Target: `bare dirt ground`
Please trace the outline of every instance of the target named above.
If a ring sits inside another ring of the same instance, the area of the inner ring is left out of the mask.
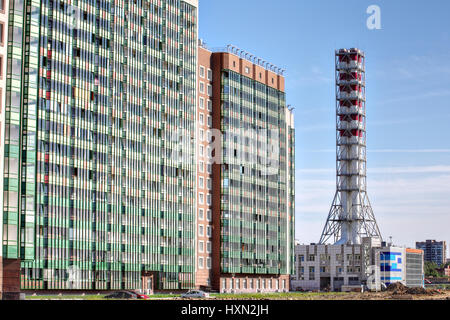
[[[214,299],[225,300],[275,300],[279,299],[286,300],[359,300],[357,301],[366,300],[450,300],[450,291],[431,292],[423,293],[413,293],[384,291],[386,292],[376,292],[354,293],[322,293],[298,295],[290,295],[283,297],[275,297],[265,296],[261,298],[253,297],[249,298],[239,297],[238,295],[231,297],[217,297]]]
[[[407,293],[395,294],[392,292],[375,292],[355,293],[351,293],[339,295],[319,295],[312,297],[306,299],[311,300],[450,300],[450,291],[443,291],[439,293],[427,294],[409,294]]]
[[[441,290],[418,288],[408,288],[398,282],[389,286],[387,290],[383,292],[367,292],[363,293],[353,292],[349,293],[335,292],[296,292],[265,294],[212,294],[210,298],[197,300],[344,300],[401,300],[446,300],[450,301],[450,290]],[[100,295],[90,295],[72,296],[68,295],[36,296],[28,296],[27,299],[34,300],[106,300],[105,296]],[[192,300],[182,298],[177,294],[165,294],[161,295],[150,296],[150,300]]]
[[[288,294],[287,296],[271,297],[264,297],[261,299],[270,299],[301,300],[450,300],[450,290],[440,290],[420,288],[408,288],[400,283],[396,283],[390,285],[385,292],[370,292],[360,293],[356,292],[346,293],[324,293]],[[239,297],[230,297],[229,299],[239,299]],[[216,297],[219,299],[225,299],[221,297]],[[228,299],[228,297],[224,298]]]

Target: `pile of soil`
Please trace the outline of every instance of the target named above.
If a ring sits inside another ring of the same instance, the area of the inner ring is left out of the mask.
[[[408,288],[401,283],[399,282],[394,282],[396,283],[392,283],[387,287],[387,291],[392,293],[393,294],[406,294]]]
[[[392,293],[394,295],[430,295],[441,294],[441,292],[437,290],[432,289],[430,290],[421,287],[411,288],[407,287],[401,283],[399,282],[398,282],[390,284],[387,288],[387,291]]]

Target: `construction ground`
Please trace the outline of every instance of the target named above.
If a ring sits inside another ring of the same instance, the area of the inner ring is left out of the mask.
[[[399,283],[388,286],[388,290],[381,292],[352,292],[348,293],[336,292],[296,292],[284,293],[262,294],[213,294],[207,299],[218,300],[450,300],[450,290],[444,290],[417,288],[408,288]],[[83,295],[27,295],[26,300],[114,300],[112,299],[106,299],[104,295],[91,295],[87,294]],[[179,295],[163,294],[151,295],[149,300],[184,300]]]

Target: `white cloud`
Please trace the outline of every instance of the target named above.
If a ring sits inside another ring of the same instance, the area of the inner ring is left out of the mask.
[[[375,102],[373,105],[384,105],[392,103],[402,102],[409,101],[415,101],[419,100],[432,98],[437,97],[443,97],[450,96],[450,90],[444,90],[437,90],[425,92],[421,94],[411,95],[413,94],[402,95],[402,96]]]
[[[418,174],[423,173],[450,173],[450,166],[442,165],[437,166],[421,166],[399,167],[389,167],[369,168],[367,169],[368,175],[373,174],[401,174],[414,173]],[[337,171],[333,168],[318,168],[316,169],[298,169],[298,173],[303,174],[329,174]]]
[[[416,241],[432,238],[442,240],[448,240],[450,221],[450,166],[424,166],[415,167],[374,168],[370,172],[374,171],[382,174],[369,175],[368,184],[368,194],[382,233],[385,238],[392,236],[396,244],[413,246]],[[296,212],[297,212],[296,229],[297,237],[301,242],[306,243],[318,241],[327,217],[335,191],[335,179],[330,177],[334,169],[308,169],[299,171],[297,175]],[[329,177],[319,176],[325,172]]]
[[[366,151],[369,153],[450,153],[450,149],[371,149]],[[306,150],[303,152],[314,153],[335,153],[337,149],[319,149],[315,150]]]
[[[289,83],[288,85],[292,88],[301,86],[305,86],[329,84],[333,84],[335,80],[334,75],[334,70],[332,69],[327,73],[323,72],[320,68],[316,66],[312,66],[309,71],[304,72],[296,74],[290,77]],[[305,76],[306,73],[309,76]]]

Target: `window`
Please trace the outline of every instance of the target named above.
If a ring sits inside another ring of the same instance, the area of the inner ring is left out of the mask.
[[[207,74],[207,79],[210,81],[212,81],[212,70],[210,69],[208,69]]]
[[[207,216],[206,214],[207,221],[212,221],[212,212],[209,208],[207,211]]]
[[[205,138],[204,137],[204,131],[205,130],[201,129],[199,131],[199,136],[200,142],[203,142]]]
[[[204,157],[204,146],[203,145],[199,145],[199,155],[200,157]]]
[[[199,188],[203,189],[204,187],[204,178],[203,177],[199,177]]]
[[[201,161],[199,163],[199,171],[202,173],[204,173],[204,163],[205,162]]]
[[[206,247],[206,249],[207,253],[211,253],[212,247],[212,242],[210,241],[208,241]]]
[[[211,258],[208,257],[206,261],[207,261],[207,269],[211,269]]]
[[[211,100],[207,100],[207,110],[210,112],[212,112],[212,101]]]
[[[212,186],[211,179],[208,178],[207,181],[207,189],[210,190],[212,189]]]
[[[199,236],[204,236],[204,225],[199,225]]]
[[[212,125],[212,118],[213,117],[209,116],[207,118],[207,123],[208,127],[211,127]]]
[[[205,84],[204,82],[200,82],[199,87],[199,89],[200,93],[204,94],[205,92]]]
[[[204,259],[203,257],[199,257],[198,264],[199,264],[199,268],[202,269],[204,268]]]
[[[0,22],[0,45],[4,46],[4,29],[5,31],[4,23]],[[5,0],[0,0],[0,2],[2,2]],[[4,10],[2,9],[0,8],[0,10]]]
[[[201,66],[200,67],[200,76],[201,78],[205,78],[205,67]]]
[[[199,209],[199,218],[200,220],[204,220],[204,209]]]
[[[211,238],[212,236],[212,231],[211,226],[207,226],[206,231],[207,229],[207,237]]]
[[[207,194],[207,196],[206,201],[207,205],[211,205],[211,194]]]
[[[205,114],[201,113],[199,115],[199,121],[201,125],[204,125],[204,115]]]
[[[202,97],[200,97],[199,100],[199,105],[200,109],[204,109],[205,105],[205,99]]]
[[[313,267],[309,267],[309,280],[315,280],[315,268]]]
[[[208,96],[212,96],[212,86],[211,85],[207,85],[207,92]]]
[[[245,67],[245,73],[248,74],[250,73],[250,68],[249,67]]]
[[[203,241],[199,241],[199,251],[200,253],[204,253],[204,242]]]
[[[203,206],[204,202],[204,194],[203,193],[199,193],[199,204],[202,204]]]

